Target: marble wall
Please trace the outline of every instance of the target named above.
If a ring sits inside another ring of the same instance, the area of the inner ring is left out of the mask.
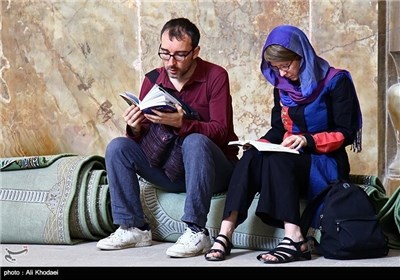
[[[269,127],[272,102],[272,89],[262,77],[260,70],[261,49],[270,30],[278,24],[293,24],[303,29],[308,35],[318,54],[327,59],[335,67],[347,69],[351,72],[358,92],[364,118],[363,139],[363,151],[359,154],[350,153],[353,174],[380,175],[378,156],[377,129],[387,121],[378,118],[378,99],[384,97],[384,93],[378,91],[378,80],[382,77],[378,71],[378,1],[351,0],[347,1],[335,0],[326,1],[306,0],[247,1],[243,0],[224,1],[212,0],[153,1],[143,0],[112,1],[108,0],[1,0],[0,84],[1,128],[0,157],[54,154],[58,153],[97,154],[104,155],[106,145],[113,138],[124,133],[124,125],[121,115],[127,104],[117,95],[122,91],[129,90],[138,93],[144,73],[162,64],[157,55],[159,40],[159,32],[164,23],[172,17],[188,17],[198,25],[202,35],[200,42],[202,58],[223,65],[229,71],[234,107],[236,131],[240,138],[255,138],[262,135]]]

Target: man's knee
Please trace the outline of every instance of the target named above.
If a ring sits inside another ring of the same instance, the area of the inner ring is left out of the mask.
[[[113,139],[108,143],[108,144],[106,148],[105,155],[106,159],[107,157],[111,157],[114,155],[119,154],[120,151],[123,151],[128,149],[128,147],[132,145],[132,140],[126,137],[118,137]]]
[[[197,133],[193,133],[185,137],[184,142],[183,140],[182,147],[183,151],[190,151],[197,150],[201,150],[207,147],[208,147],[209,144],[211,140],[206,136],[202,134]]]

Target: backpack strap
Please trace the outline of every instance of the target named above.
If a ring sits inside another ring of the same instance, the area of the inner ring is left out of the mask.
[[[159,73],[157,69],[153,69],[153,70],[145,74],[146,78],[147,76],[149,80],[154,84],[156,83],[157,78],[158,78],[160,73]]]

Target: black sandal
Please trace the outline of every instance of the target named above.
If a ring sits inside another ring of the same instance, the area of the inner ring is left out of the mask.
[[[232,248],[233,248],[233,244],[231,242],[228,237],[222,234],[218,234],[217,237],[214,237],[214,242],[216,242],[220,244],[224,249],[225,250],[217,249],[210,249],[205,255],[205,259],[208,261],[221,261],[225,260],[226,256],[229,256]],[[210,256],[206,256],[211,253],[220,253],[220,256],[218,257],[214,256],[208,257]],[[220,237],[224,238],[227,244],[217,238]]]
[[[286,240],[290,242],[280,242],[276,248],[266,253],[263,253],[257,256],[258,260],[264,263],[286,263],[296,261],[311,260],[311,253],[309,250],[305,251],[301,251],[301,245],[308,243],[304,240],[299,242],[295,242],[291,239],[285,236],[282,241]],[[277,258],[277,260],[267,260],[262,257],[267,254],[269,254]],[[296,250],[291,249],[286,246],[293,246]]]

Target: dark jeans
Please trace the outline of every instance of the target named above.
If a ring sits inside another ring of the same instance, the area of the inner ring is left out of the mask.
[[[138,175],[163,190],[171,192],[186,192],[186,198],[181,221],[193,223],[205,227],[213,193],[226,191],[235,164],[228,160],[220,148],[206,136],[196,133],[187,136],[183,142],[182,147],[183,160],[185,168],[185,180],[171,182],[161,168],[151,167],[139,144],[133,140],[125,137],[119,137],[114,139],[108,144],[105,155],[106,165],[111,201],[112,215],[114,224],[132,227],[142,227],[145,222],[140,196],[140,189]]]

